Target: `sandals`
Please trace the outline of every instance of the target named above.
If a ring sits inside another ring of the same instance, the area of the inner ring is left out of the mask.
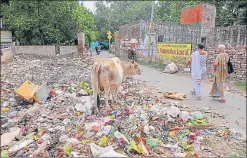
[[[195,95],[195,91],[191,90],[190,93],[193,95]]]
[[[226,100],[221,98],[221,99],[218,100],[219,102],[224,103],[226,102]]]
[[[203,99],[199,96],[196,96],[197,101],[198,100],[199,100]]]

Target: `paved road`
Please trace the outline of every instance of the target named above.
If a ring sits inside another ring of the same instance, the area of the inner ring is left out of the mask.
[[[246,135],[246,97],[242,96],[228,92],[225,92],[225,94],[227,101],[226,103],[220,103],[212,99],[208,95],[210,91],[211,85],[202,85],[202,90],[203,96],[202,100],[195,100],[193,96],[189,94],[189,92],[192,86],[192,82],[189,77],[184,76],[180,76],[169,74],[165,74],[158,71],[154,69],[144,66],[140,66],[143,71],[142,75],[134,77],[141,80],[147,81],[147,83],[153,86],[157,86],[160,90],[165,91],[175,91],[179,93],[183,93],[188,94],[187,99],[182,102],[188,106],[192,106],[207,107],[211,109],[220,113],[226,117],[227,125],[232,128],[236,129],[244,135]],[[94,55],[94,57],[111,57],[114,56],[106,51],[102,51],[99,56]]]

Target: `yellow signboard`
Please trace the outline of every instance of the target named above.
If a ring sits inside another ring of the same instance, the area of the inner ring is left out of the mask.
[[[111,35],[111,32],[109,31],[108,30],[107,35]]]
[[[157,45],[158,55],[162,57],[163,59],[170,60],[174,62],[181,62],[179,63],[185,62],[190,58],[191,50],[191,44],[174,44],[158,43]]]
[[[109,35],[106,37],[110,40],[112,37],[113,36]]]

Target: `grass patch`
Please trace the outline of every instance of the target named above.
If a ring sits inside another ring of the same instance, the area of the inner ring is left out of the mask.
[[[137,63],[142,65],[151,67],[157,69],[164,69],[165,67],[165,65],[159,62],[153,62],[149,63],[148,61],[138,61]]]
[[[239,87],[245,89],[246,89],[246,83],[242,82],[238,82],[234,83],[234,86]]]

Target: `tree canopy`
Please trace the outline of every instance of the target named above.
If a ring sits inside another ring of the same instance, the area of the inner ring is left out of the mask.
[[[94,14],[84,7],[79,5],[78,1],[47,1],[39,0],[31,1],[5,0],[1,2],[1,17],[3,17],[4,22],[13,33],[14,40],[23,45],[27,45],[34,44],[38,45],[59,44],[72,44],[77,38],[76,33],[79,31],[84,31],[86,42],[95,41],[97,37],[100,41],[107,40],[107,32],[109,31],[113,32],[118,31],[121,25],[135,23],[141,20],[150,20],[152,5],[152,1],[96,1],[95,4],[96,10]],[[246,25],[247,19],[246,11],[247,7],[247,1],[233,1],[214,0],[210,1],[204,1],[204,2],[216,5],[216,26]],[[154,6],[154,21],[165,21],[175,23],[180,23],[181,9],[203,2],[198,0],[176,1],[159,0],[161,1],[156,2]]]
[[[152,1],[108,1],[105,3],[98,1],[95,4],[96,9],[95,14],[95,18],[97,27],[100,32],[99,39],[106,39],[106,33],[109,29],[112,33],[113,32],[117,31],[121,25],[134,23],[141,20],[150,20],[151,15]],[[246,15],[247,1],[232,1],[214,0],[212,1],[204,1],[205,2],[210,4],[214,4],[216,7],[216,26],[221,26],[242,25],[246,24]],[[165,21],[179,24],[180,22],[181,10],[186,7],[192,6],[203,1],[199,1],[173,1],[161,0],[155,3],[154,10],[154,21]]]
[[[3,3],[1,7],[2,8],[1,13],[3,17],[4,22],[13,33],[14,40],[18,42],[22,45],[29,45],[34,44],[38,45],[59,44],[69,44],[73,43],[77,38],[77,32],[82,31],[85,33],[85,38],[86,42],[92,41],[96,39],[97,35],[96,26],[94,21],[94,17],[92,13],[84,7],[79,5],[78,1],[43,1],[39,0],[35,1],[23,1],[11,0],[9,6]]]

